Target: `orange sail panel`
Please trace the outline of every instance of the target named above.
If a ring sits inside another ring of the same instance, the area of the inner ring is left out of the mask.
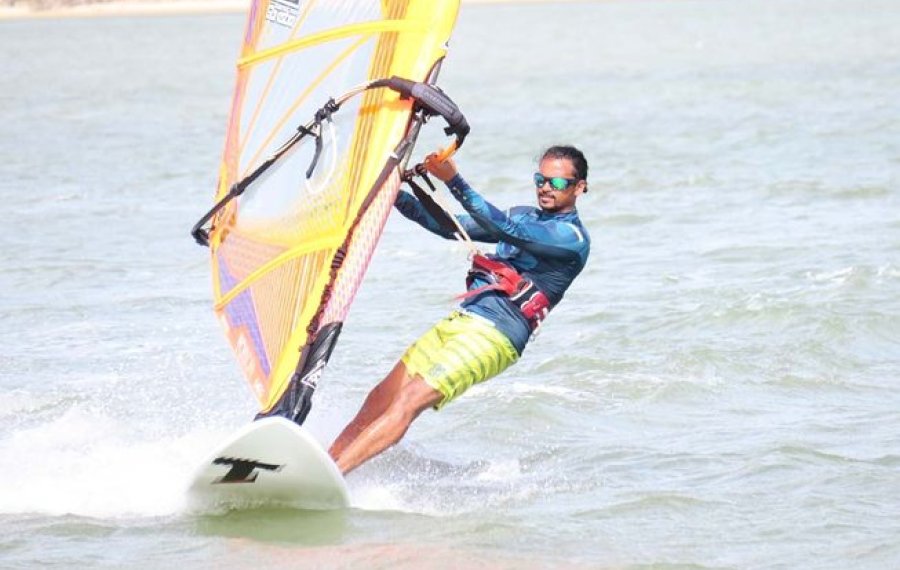
[[[338,112],[321,114],[317,137],[308,136],[285,152],[237,197],[217,213],[209,236],[213,269],[214,309],[264,414],[272,410],[284,396],[324,330],[338,331],[357,291],[400,185],[398,164],[404,157],[390,157],[396,146],[408,135],[413,104],[387,89],[371,89],[342,103]],[[220,201],[235,184],[247,177],[320,112],[328,100],[369,82],[394,75],[424,82],[445,54],[445,46],[456,20],[459,0],[255,0],[251,5],[237,68],[237,76],[216,197]]]

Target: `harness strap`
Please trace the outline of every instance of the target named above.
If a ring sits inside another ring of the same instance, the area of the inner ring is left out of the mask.
[[[465,229],[458,219],[452,214],[450,209],[440,196],[434,184],[428,176],[423,164],[418,164],[413,168],[402,172],[401,179],[409,185],[414,195],[442,228],[468,247],[472,255],[481,254],[473,242]],[[420,177],[427,184],[429,191],[427,191],[413,181],[416,176]]]
[[[437,190],[428,176],[423,173],[419,174],[426,183],[431,191],[429,195],[420,185],[415,182],[414,177],[418,173],[414,170],[410,170],[403,173],[401,178],[412,189],[413,193],[422,205],[441,227],[445,231],[451,234],[458,234],[458,230],[451,215],[435,201],[436,200],[432,197]]]

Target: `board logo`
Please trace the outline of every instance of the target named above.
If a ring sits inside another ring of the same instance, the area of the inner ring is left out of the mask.
[[[300,0],[270,0],[266,10],[266,20],[279,25],[292,28],[298,20]]]
[[[255,482],[259,474],[259,470],[280,471],[284,465],[269,464],[252,460],[226,457],[218,457],[212,463],[216,465],[230,465],[230,470],[224,476],[213,482],[213,484],[228,483],[251,483]]]

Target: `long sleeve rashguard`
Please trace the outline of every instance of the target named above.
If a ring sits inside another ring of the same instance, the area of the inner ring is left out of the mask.
[[[581,222],[576,210],[564,213],[553,213],[529,206],[517,206],[505,211],[499,210],[469,186],[458,173],[447,185],[455,199],[459,201],[467,213],[456,217],[473,241],[485,243],[497,243],[496,253],[491,256],[512,266],[522,275],[533,282],[549,298],[552,307],[560,302],[566,290],[585,265],[590,251],[590,237]],[[461,308],[465,311],[488,319],[509,338],[519,353],[523,352],[531,333],[527,320],[504,293],[493,290],[487,290],[462,301]],[[445,230],[415,197],[405,192],[399,192],[395,205],[404,216],[444,239],[453,239],[453,235]],[[477,278],[470,286],[470,291],[487,283]]]

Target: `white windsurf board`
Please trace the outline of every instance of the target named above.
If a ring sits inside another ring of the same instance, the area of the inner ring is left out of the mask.
[[[332,459],[304,429],[291,421],[280,417],[271,417],[255,421],[238,431],[212,453],[196,472],[188,490],[189,499],[194,507],[233,508],[248,508],[273,505],[281,505],[304,509],[327,510],[349,507],[349,496],[345,481]]]

